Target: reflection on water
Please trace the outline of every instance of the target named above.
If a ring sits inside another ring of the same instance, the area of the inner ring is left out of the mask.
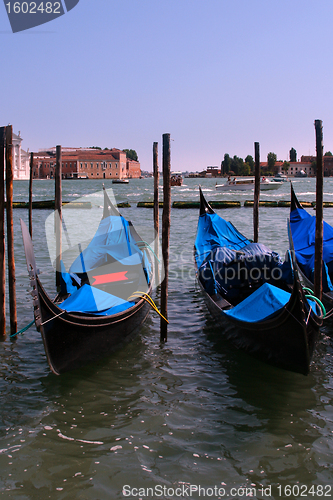
[[[315,353],[310,375],[306,377],[270,367],[237,350],[221,336],[221,332],[210,317],[194,279],[193,266],[193,248],[198,214],[196,210],[172,210],[168,341],[166,345],[159,344],[159,318],[153,311],[133,342],[120,351],[94,365],[57,377],[50,373],[39,334],[32,328],[12,342],[8,339],[0,345],[0,443],[1,493],[4,498],[100,499],[123,498],[122,486],[143,487],[159,485],[199,484],[210,488],[225,482],[226,487],[272,485],[272,498],[279,498],[276,484],[332,484],[331,464],[333,421],[332,396],[332,324],[325,325],[320,343]],[[288,209],[268,208],[260,211],[260,240],[283,254],[287,247],[286,221]],[[132,181],[128,186],[116,186],[119,202],[127,198],[133,207],[122,210],[123,215],[134,223],[152,224],[152,210],[135,208],[137,200],[152,199],[152,179]],[[54,293],[54,276],[44,243],[44,222],[50,212],[35,210],[34,215],[34,244],[42,281],[50,292]],[[19,320],[20,328],[32,320],[31,302],[21,240],[18,236],[15,243]],[[252,209],[242,208],[217,211],[251,238]],[[65,181],[63,200],[101,189],[95,181]],[[196,179],[186,179],[186,191],[173,190],[173,200],[198,198]],[[52,199],[52,182],[40,181],[34,185],[35,199]],[[313,200],[312,178],[298,181],[297,191]],[[222,199],[214,191],[214,180],[200,179],[212,199]],[[24,182],[15,185],[14,199],[26,199]],[[27,219],[26,210],[14,210],[15,228],[19,223],[19,217]],[[287,199],[288,190],[284,185],[278,193]],[[333,221],[333,209],[326,219]]]

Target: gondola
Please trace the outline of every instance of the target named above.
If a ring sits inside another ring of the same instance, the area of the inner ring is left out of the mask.
[[[29,232],[25,224],[21,219],[21,225],[25,252],[33,299],[35,325],[42,337],[48,363],[52,372],[58,375],[80,367],[106,356],[130,340],[138,331],[149,311],[149,295],[152,288],[153,268],[150,256],[143,246],[140,238],[131,223],[124,219],[113,205],[104,188],[104,205],[103,216],[96,233],[85,249],[80,251],[67,272],[63,263],[66,255],[62,254],[61,267],[59,273],[60,290],[54,300],[50,298],[41,283],[35,259],[33,247]]]
[[[314,286],[315,237],[316,217],[309,214],[302,206],[295,193],[291,184],[290,226],[289,237],[290,248],[294,247],[296,260],[298,268],[305,286],[313,290]],[[333,227],[324,221],[323,224],[323,257],[322,278],[323,292],[322,299],[325,307],[333,308]]]
[[[305,297],[293,260],[292,254],[288,251],[288,257],[283,263],[277,254],[261,244],[251,242],[230,223],[218,216],[206,201],[200,188],[200,212],[194,250],[197,278],[211,314],[221,327],[221,332],[239,348],[268,363],[277,367],[307,375],[309,371],[311,360],[322,322],[322,313],[316,302]]]

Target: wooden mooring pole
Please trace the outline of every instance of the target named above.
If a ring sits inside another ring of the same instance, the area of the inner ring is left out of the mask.
[[[161,312],[164,317],[167,318],[168,293],[168,282],[169,260],[170,227],[171,203],[171,166],[170,143],[170,134],[163,134],[163,156],[162,160],[163,166],[163,201],[162,224],[162,253],[164,265],[164,278],[161,285]],[[167,342],[167,322],[161,317],[160,330],[160,338],[161,342]]]
[[[56,149],[56,157],[55,180],[55,223],[56,245],[56,286],[59,287],[60,285],[60,274],[61,266],[60,266],[62,250],[62,233],[61,229],[62,219],[62,184],[61,186],[62,178],[62,155],[61,146],[57,144]]]
[[[322,120],[315,120],[316,150],[316,219],[315,242],[315,252],[314,275],[314,293],[321,301],[322,297],[322,282],[323,248],[323,141]]]
[[[29,230],[30,236],[32,239],[32,193],[33,173],[33,153],[31,153],[30,158],[30,168],[29,187]]]
[[[15,259],[14,258],[14,239],[13,216],[13,166],[12,162],[13,158],[12,133],[12,126],[8,125],[6,128],[6,201],[7,235],[8,275],[9,302],[10,310],[10,330],[11,334],[17,333],[17,318],[16,295]]]
[[[154,247],[154,251],[157,258],[159,257],[159,177],[158,154],[158,143],[154,141],[153,146],[153,165],[154,187],[154,206],[153,210],[154,226],[154,239],[155,243]],[[159,270],[158,261],[156,261],[155,270],[156,268],[156,281],[159,282]]]
[[[6,280],[5,251],[5,180],[5,141],[6,127],[1,127],[0,130],[0,339],[3,339],[6,335],[5,300],[5,284]]]
[[[259,236],[259,209],[260,187],[260,158],[259,143],[255,141],[254,145],[255,149],[255,179],[254,196],[253,215],[254,237],[254,242],[258,242]]]

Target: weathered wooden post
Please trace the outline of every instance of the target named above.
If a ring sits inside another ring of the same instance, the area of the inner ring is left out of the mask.
[[[258,242],[259,236],[259,208],[260,186],[260,158],[259,143],[255,141],[254,145],[255,149],[255,177],[254,196],[253,215],[254,237],[254,242]]]
[[[33,172],[33,153],[31,153],[30,158],[30,168],[29,187],[29,231],[31,238],[32,236],[32,192]]]
[[[6,204],[7,226],[7,244],[8,266],[8,283],[9,295],[10,317],[10,328],[11,334],[17,333],[17,319],[16,296],[16,283],[15,270],[14,247],[13,209],[13,165],[12,126],[10,125],[6,127]]]
[[[154,251],[157,258],[159,257],[159,177],[158,154],[158,143],[154,141],[153,146],[153,165],[154,187],[154,207],[153,211],[154,223],[154,233],[155,240]],[[159,269],[158,262],[157,260],[155,268],[157,270],[156,275],[156,279],[158,283],[159,280]]]
[[[323,254],[323,141],[322,120],[315,120],[316,148],[316,219],[315,242],[315,252],[314,275],[314,293],[321,301],[322,297],[322,276]]]
[[[56,286],[59,287],[60,285],[60,271],[61,267],[60,265],[62,250],[62,233],[61,229],[62,219],[62,187],[61,183],[62,179],[62,155],[61,146],[57,144],[56,149],[56,157],[55,180],[55,223],[56,245]]]
[[[168,288],[169,255],[170,231],[171,199],[171,166],[170,143],[170,134],[163,134],[163,156],[162,160],[163,166],[163,202],[162,225],[162,251],[164,266],[164,278],[161,285],[161,312],[164,317],[167,318]],[[160,339],[163,343],[167,341],[167,322],[161,318],[160,329]]]
[[[0,339],[3,339],[6,335],[5,301],[5,284],[6,280],[5,255],[5,181],[5,141],[6,127],[1,127],[0,130]]]

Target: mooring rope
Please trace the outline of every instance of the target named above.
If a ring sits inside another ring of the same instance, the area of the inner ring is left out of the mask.
[[[325,311],[325,313],[323,317],[323,319],[329,319],[333,314],[333,308],[331,309],[327,312],[326,311],[324,307],[321,302],[317,298],[318,303],[320,302],[323,308],[323,311]],[[311,298],[314,297],[313,292],[310,288],[304,287],[303,286],[303,290],[309,292],[311,294]]]
[[[132,293],[130,297],[128,297],[128,301],[131,297],[140,298],[141,298],[147,301],[150,306],[168,323],[170,322],[161,314],[161,313],[158,309],[152,298],[145,292],[137,291],[133,293]]]
[[[315,296],[313,290],[309,289],[311,288],[303,287],[303,289],[306,293],[307,292],[309,293],[305,295],[305,298],[315,301],[321,310],[323,315],[323,319],[327,319],[327,315],[325,307],[318,297]]]
[[[156,255],[154,251],[149,244],[149,243],[146,242],[142,240],[138,241],[136,241],[137,244],[142,243],[150,250],[158,262],[160,263],[160,261],[158,257]]]
[[[32,321],[27,325],[23,328],[15,333],[10,335],[10,338],[12,338],[19,334],[22,334],[32,326],[35,322],[34,320]]]

